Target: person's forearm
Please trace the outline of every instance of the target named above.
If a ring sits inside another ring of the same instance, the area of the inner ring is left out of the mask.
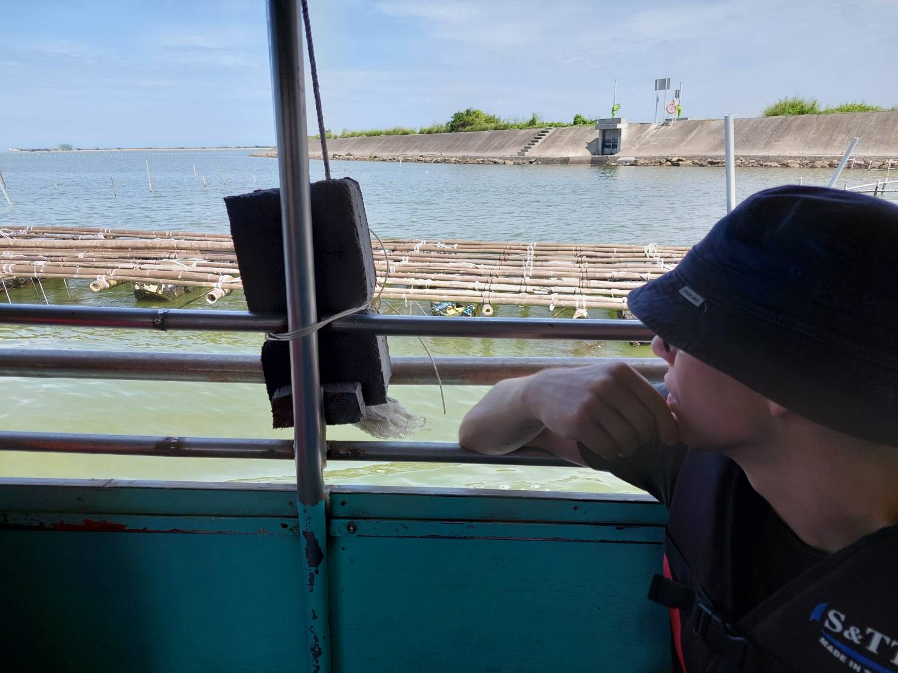
[[[531,376],[501,381],[491,389],[486,396],[467,413],[459,428],[459,442],[463,447],[484,454],[507,454],[529,443],[543,430],[544,425],[531,414],[527,399],[529,386],[532,382]]]

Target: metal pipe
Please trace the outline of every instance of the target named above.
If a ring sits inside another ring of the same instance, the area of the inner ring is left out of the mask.
[[[186,437],[169,437],[0,431],[0,451],[29,452],[48,452],[72,454],[97,454],[191,458],[250,459],[293,460],[293,445],[289,440]],[[571,464],[537,448],[527,448],[503,455],[485,455],[467,450],[454,443],[437,443],[330,441],[327,445],[327,458],[337,461],[380,461],[542,466],[571,466]]]
[[[291,442],[286,440],[139,436],[3,431],[0,435],[0,451],[52,452],[89,454],[138,455],[143,456],[224,458],[237,459],[293,459],[293,450]]]
[[[507,338],[530,339],[592,339],[648,341],[655,335],[639,321],[603,319],[509,319],[474,317],[470,318],[424,317],[396,315],[368,315],[358,314],[334,322],[331,329],[347,332],[372,333],[386,335]]]
[[[591,339],[649,341],[654,334],[638,321],[601,319],[530,319],[468,318],[392,315],[365,315],[359,314],[339,319],[323,330],[395,336],[481,337],[503,339]],[[96,327],[100,328],[178,330],[198,330],[246,332],[283,332],[286,327],[284,314],[228,311],[148,309],[14,304],[0,306],[0,323]]]
[[[835,185],[847,162],[850,156],[855,149],[860,140],[860,137],[853,137],[848,147],[840,161],[836,170],[829,182],[827,187],[831,188]]]
[[[729,213],[736,207],[735,179],[734,122],[733,115],[725,115],[724,120],[725,153],[726,173],[726,197],[727,213]]]
[[[454,443],[428,443],[424,444],[411,442],[379,441],[362,442],[356,441],[328,441],[328,460],[376,461],[398,461],[495,465],[572,467],[572,464],[538,448],[525,448],[503,455],[485,455],[468,450]]]
[[[278,154],[288,325],[288,331],[295,331],[316,323],[317,317],[308,154],[300,7],[297,0],[268,0],[268,25],[276,138]],[[327,528],[322,468],[325,451],[325,429],[318,356],[318,335],[313,333],[290,341],[290,354],[298,505],[300,528],[300,557],[303,564],[304,586],[300,610],[305,625],[302,634],[304,658],[298,669],[307,672],[329,672],[331,668],[331,649],[329,629],[329,591],[327,549]]]
[[[310,195],[303,64],[299,3],[295,0],[268,0],[270,47],[277,147],[279,158],[280,195],[283,231],[288,331],[296,331],[315,323],[317,318]],[[317,334],[290,341],[291,368],[299,499],[303,505],[318,505],[324,498],[321,476],[321,457],[323,450],[323,410],[319,380]]]
[[[178,310],[74,306],[60,306],[16,304],[1,306],[0,311],[0,323],[39,325],[78,326],[105,328],[170,330],[197,330],[245,332],[281,332],[287,325],[283,314],[230,311]]]
[[[0,349],[0,377],[72,378],[199,382],[250,383],[264,383],[260,359],[255,355],[233,354],[152,353],[28,349]],[[661,381],[668,367],[661,358],[644,358],[518,357],[436,357],[432,363],[428,357],[392,357],[391,362],[391,385],[436,385],[435,364],[443,385],[491,385],[501,380],[531,374],[547,368],[576,367],[614,362],[627,363],[650,381]]]

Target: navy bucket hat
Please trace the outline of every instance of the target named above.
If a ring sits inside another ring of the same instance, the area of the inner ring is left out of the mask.
[[[629,309],[663,340],[728,375],[767,398],[816,423],[854,437],[895,446],[897,438],[897,207],[887,201],[847,191],[813,187],[785,186],[757,192],[720,220],[672,271],[628,294]]]

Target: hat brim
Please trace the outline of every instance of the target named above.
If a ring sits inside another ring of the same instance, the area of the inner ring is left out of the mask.
[[[713,289],[699,287],[689,281],[678,267],[632,292],[628,296],[629,310],[653,332],[672,345],[733,378],[769,399],[814,422],[854,437],[895,446],[897,435],[897,392],[896,371],[885,370],[880,364],[860,362],[856,356],[843,354],[838,348],[795,330],[789,323],[715,296]],[[859,391],[859,381],[867,383],[862,397],[849,393]]]

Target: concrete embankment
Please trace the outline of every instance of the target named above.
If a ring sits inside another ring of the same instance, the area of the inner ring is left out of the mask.
[[[578,127],[396,136],[355,137],[328,140],[330,156],[341,159],[467,163],[501,163],[524,164],[567,163],[657,165],[721,165],[724,157],[724,120],[712,120],[684,120],[654,124],[621,122],[620,148],[616,155],[601,155],[597,130],[592,127]],[[897,157],[897,112],[880,112],[735,119],[735,148],[738,166],[828,167],[836,164],[854,136],[862,138],[853,156],[857,162],[879,169]],[[317,144],[311,143],[312,156],[321,156]]]

